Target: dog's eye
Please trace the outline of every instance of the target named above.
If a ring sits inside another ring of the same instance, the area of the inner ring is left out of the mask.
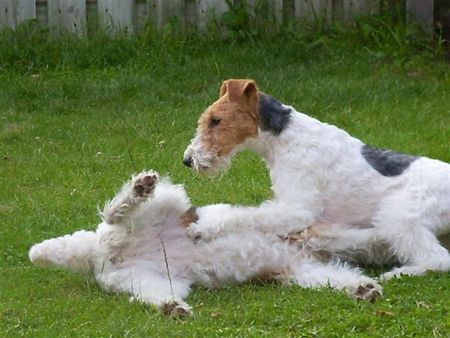
[[[212,117],[210,121],[210,127],[214,127],[220,124],[221,120],[220,118],[216,117]]]

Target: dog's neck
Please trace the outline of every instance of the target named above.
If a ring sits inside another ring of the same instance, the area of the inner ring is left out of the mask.
[[[302,113],[296,111],[291,107],[283,105],[284,108],[290,109],[289,123],[285,127],[279,134],[275,133],[270,130],[263,130],[260,128],[256,137],[247,139],[241,150],[249,149],[262,157],[266,163],[269,170],[274,192],[276,198],[288,199],[293,198],[303,189],[308,189],[312,188],[308,184],[309,180],[305,180],[305,177],[316,177],[320,171],[320,166],[327,167],[333,160],[334,156],[337,156],[339,149],[334,149],[335,145],[333,138],[347,137],[349,135],[335,127],[319,121]],[[322,142],[326,135],[332,135],[330,142]],[[294,176],[284,174],[287,172],[296,172]]]
[[[306,147],[308,147],[310,142],[314,142],[313,138],[318,136],[311,134],[317,133],[312,129],[317,129],[321,122],[316,120],[296,111],[291,107],[282,104],[283,112],[285,121],[281,129],[274,130],[266,126],[273,122],[269,120],[279,120],[276,110],[272,118],[266,113],[265,120],[266,127],[260,126],[257,136],[252,138],[248,138],[242,146],[240,150],[250,150],[261,156],[266,162],[271,170],[275,164],[275,157],[278,162],[282,156],[287,158],[282,161],[292,162],[292,157],[287,155],[294,152],[301,152]]]

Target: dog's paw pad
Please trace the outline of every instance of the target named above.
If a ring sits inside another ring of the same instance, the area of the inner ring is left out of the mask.
[[[366,283],[368,284],[363,284],[358,286],[354,294],[357,299],[366,300],[371,301],[369,302],[374,302],[382,297],[382,291],[381,286],[378,285],[374,283]]]
[[[145,197],[143,198],[150,196],[153,192],[158,179],[158,176],[154,173],[143,173],[136,177],[133,187],[133,190],[136,197]]]
[[[172,301],[168,301],[161,306],[161,309],[164,314],[175,318],[184,318],[192,316],[192,311],[191,307],[187,304],[183,302]]]

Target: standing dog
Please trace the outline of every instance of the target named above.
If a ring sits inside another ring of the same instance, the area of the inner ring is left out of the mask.
[[[402,265],[383,275],[386,279],[401,274],[421,275],[428,270],[445,271],[450,270],[450,256],[448,250],[441,246],[436,236],[450,231],[450,165],[441,161],[397,153],[389,150],[380,150],[365,144],[337,127],[321,122],[297,111],[258,90],[253,80],[227,80],[222,85],[219,99],[206,109],[199,119],[197,133],[185,151],[184,164],[204,174],[215,174],[229,167],[232,157],[241,150],[249,149],[261,155],[269,167],[275,198],[255,208],[239,208],[221,204],[222,213],[218,213],[218,207],[206,207],[199,210],[200,220],[190,226],[191,235],[205,239],[217,237],[221,233],[241,230],[248,231],[247,227],[283,235],[301,231],[312,225],[306,232],[298,234],[304,245],[314,249],[324,249],[333,254],[345,256],[357,256],[367,262],[383,263],[396,261]]]
[[[272,278],[306,287],[330,286],[345,291],[356,298],[374,301],[382,295],[381,286],[355,269],[336,263],[320,263],[315,257],[273,234],[265,234],[250,231],[244,234],[231,234],[207,243],[193,243],[181,223],[189,223],[196,217],[183,186],[171,184],[168,179],[159,180],[155,172],[142,172],[126,183],[112,201],[107,203],[102,213],[102,221],[96,231],[78,231],[73,234],[47,240],[33,246],[29,253],[31,261],[38,266],[58,266],[82,273],[92,273],[101,287],[114,292],[123,292],[131,294],[135,300],[158,306],[164,313],[176,316],[187,316],[191,314],[191,307],[183,301],[194,283],[213,287],[232,282],[241,282],[256,278]]]

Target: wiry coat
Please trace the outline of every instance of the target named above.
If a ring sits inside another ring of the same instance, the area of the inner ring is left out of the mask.
[[[192,235],[206,239],[215,238],[221,233],[248,231],[247,226],[268,232],[284,235],[305,230],[301,236],[296,235],[302,245],[313,250],[326,250],[333,254],[360,261],[377,263],[398,262],[403,266],[385,274],[384,279],[401,274],[423,274],[426,270],[445,271],[450,270],[450,256],[447,250],[440,245],[436,236],[450,232],[450,164],[424,157],[415,157],[369,147],[343,130],[310,117],[258,91],[252,80],[227,80],[222,86],[220,97],[200,118],[196,136],[186,150],[184,162],[198,171],[211,174],[224,170],[230,165],[232,157],[241,150],[249,149],[261,155],[269,168],[275,199],[255,208],[235,208],[230,206],[225,218],[216,216],[206,208],[198,211],[204,217],[190,226]],[[222,147],[224,136],[231,134],[229,129],[240,128],[241,114],[253,117],[253,123],[259,132],[247,135],[243,142],[226,137],[227,148]],[[205,121],[219,117],[222,121],[206,128]],[[241,112],[236,114],[237,106]]]

